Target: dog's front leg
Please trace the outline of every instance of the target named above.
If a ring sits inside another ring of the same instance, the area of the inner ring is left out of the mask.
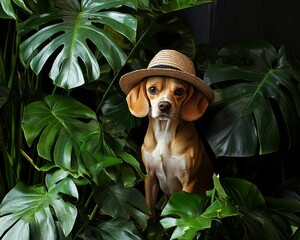
[[[159,185],[158,180],[154,173],[148,173],[145,180],[145,196],[146,202],[151,211],[151,216],[148,218],[155,217],[155,206],[157,197],[159,190]]]
[[[195,186],[197,182],[197,179],[191,179],[193,180],[187,179],[182,183],[182,191],[184,191],[190,193],[194,193],[195,191]]]

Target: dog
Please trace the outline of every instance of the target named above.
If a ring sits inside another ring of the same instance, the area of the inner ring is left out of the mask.
[[[127,97],[127,101],[130,112],[135,116],[139,117],[143,117],[149,114],[149,123],[142,147],[142,155],[143,161],[147,174],[145,181],[145,195],[146,201],[151,211],[151,215],[155,217],[155,211],[156,199],[160,188],[168,197],[175,192],[180,191],[184,191],[192,193],[198,193],[204,196],[206,191],[211,185],[213,171],[213,167],[201,141],[198,136],[192,121],[201,117],[208,106],[208,102],[201,92],[197,91],[193,86],[175,78],[157,76],[159,77],[150,77],[131,90]]]
[[[155,210],[157,198],[160,188],[168,198],[174,193],[180,191],[199,194],[205,196],[206,192],[212,185],[213,166],[192,122],[201,117],[206,110],[209,102],[212,98],[208,93],[204,94],[201,90],[202,84],[200,88],[195,87],[192,81],[183,76],[177,77],[177,74],[171,74],[179,69],[166,68],[172,70],[163,75],[164,71],[160,72],[153,71],[150,65],[149,69],[152,73],[147,76],[148,72],[141,74],[146,77],[140,80],[134,87],[130,86],[127,91],[124,86],[124,81],[120,84],[125,93],[127,92],[126,98],[129,110],[135,116],[140,118],[148,116],[149,120],[148,127],[141,150],[143,163],[147,173],[145,181],[145,196],[146,202],[151,211],[149,218],[155,217]],[[186,57],[179,53],[179,57]],[[164,70],[167,66],[163,64]],[[156,65],[155,69],[160,71]]]

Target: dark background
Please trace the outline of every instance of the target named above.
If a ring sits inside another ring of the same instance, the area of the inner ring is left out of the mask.
[[[219,46],[223,46],[230,43],[236,43],[243,40],[262,39],[268,41],[278,49],[284,44],[299,60],[300,56],[300,0],[215,0],[214,3],[202,5],[185,10],[180,13],[180,16],[187,25],[192,28],[197,44],[211,43]]]

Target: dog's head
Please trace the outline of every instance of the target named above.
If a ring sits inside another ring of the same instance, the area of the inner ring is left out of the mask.
[[[190,84],[184,81],[172,77],[154,76],[145,79],[129,92],[126,98],[130,112],[137,117],[146,117],[149,113],[152,118],[156,118],[162,120],[181,118],[187,121],[193,121],[201,117],[204,113],[208,105],[208,101],[204,95],[200,91]]]

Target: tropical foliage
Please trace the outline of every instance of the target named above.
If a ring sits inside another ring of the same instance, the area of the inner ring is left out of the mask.
[[[185,53],[193,59],[203,59],[196,63],[200,74],[215,90],[217,98],[210,108],[207,117],[207,139],[216,157],[229,156],[239,157],[263,155],[288,150],[298,143],[299,137],[300,96],[299,91],[299,63],[289,55],[284,47],[277,50],[267,42],[246,43],[225,47],[210,57],[200,55],[189,29],[172,12],[212,1],[207,0],[189,1],[129,0],[54,0],[50,1],[16,0],[2,0],[0,13],[3,36],[0,42],[0,199],[0,239],[220,239],[266,239],[270,236],[274,239],[299,239],[300,211],[299,179],[295,178],[282,183],[271,197],[266,197],[252,182],[234,177],[226,178],[214,176],[214,189],[209,192],[206,198],[182,192],[174,194],[162,212],[159,221],[147,221],[145,216],[149,211],[144,201],[143,188],[144,170],[138,158],[138,139],[143,136],[139,128],[141,122],[130,114],[118,84],[119,75],[129,70],[145,67],[151,57],[162,48],[173,48]]]
[[[266,42],[253,42],[229,46],[221,49],[218,55],[221,57],[221,63],[208,67],[205,73],[205,79],[210,85],[214,85],[219,89],[215,90],[217,98],[214,104],[214,108],[218,108],[211,124],[211,128],[208,132],[208,140],[216,155],[235,156],[254,156],[257,152],[260,154],[266,154],[275,152],[279,150],[281,136],[280,131],[284,131],[286,136],[286,147],[289,147],[297,142],[297,137],[299,137],[299,127],[297,126],[300,115],[300,96],[297,84],[300,80],[300,67],[299,63],[289,57],[285,47],[281,47],[278,51],[270,44]],[[282,122],[279,122],[278,115],[282,116]],[[244,139],[243,143],[238,139]],[[242,134],[240,131],[241,127],[243,130]]]

